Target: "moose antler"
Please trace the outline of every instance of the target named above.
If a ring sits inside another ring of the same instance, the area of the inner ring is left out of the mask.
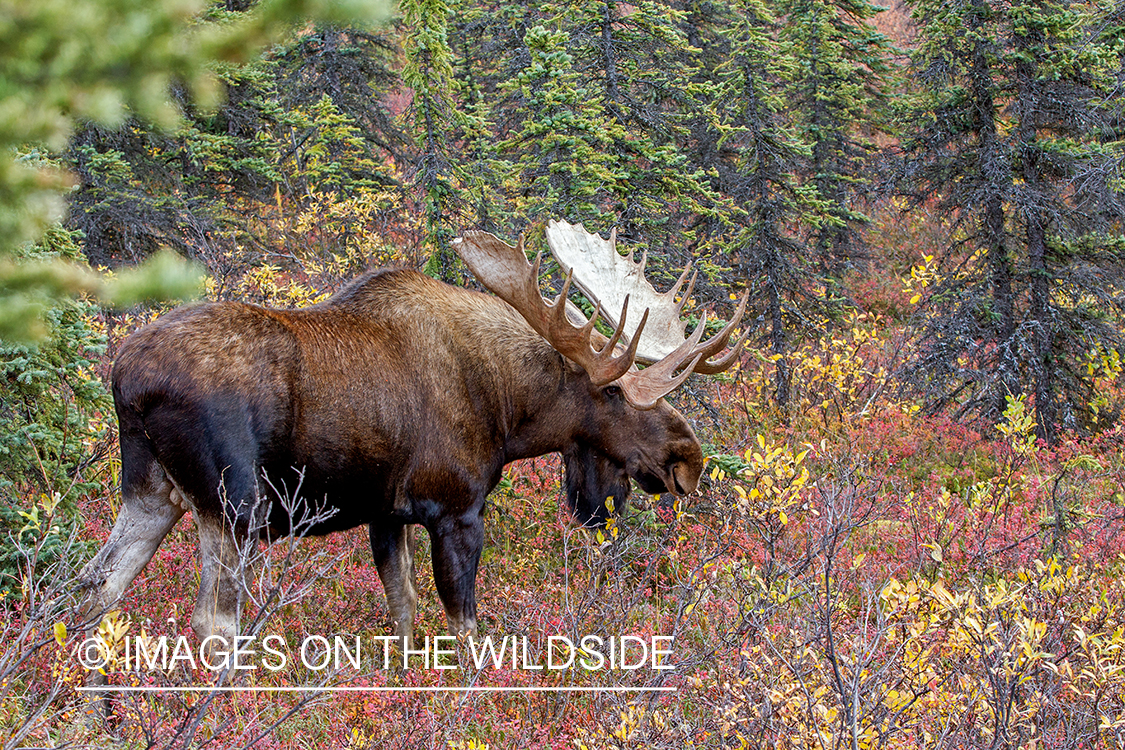
[[[644,363],[658,363],[685,344],[687,322],[680,316],[694,288],[697,273],[692,275],[690,283],[677,304],[675,299],[692,268],[689,264],[673,287],[665,293],[658,293],[644,277],[647,255],[647,250],[639,263],[634,262],[631,250],[627,258],[616,251],[616,230],[612,231],[608,241],[578,225],[552,220],[546,228],[547,241],[552,253],[564,271],[573,273],[575,283],[591,301],[608,309],[605,318],[614,327],[619,323],[612,316],[612,311],[622,299],[632,299],[635,305],[643,306],[650,312],[650,319],[643,336],[626,326],[622,337],[631,344],[640,337],[636,359]],[[693,369],[697,373],[714,374],[728,368],[739,354],[749,332],[745,332],[726,355],[716,360],[709,359],[725,348],[734,329],[743,315],[748,299],[748,293],[743,298],[733,318],[723,329],[693,352],[702,356]],[[702,330],[706,321],[701,321],[696,331]]]
[[[616,381],[631,404],[640,409],[653,408],[660,399],[681,385],[693,371],[712,373],[720,371],[730,365],[741,348],[745,335],[727,355],[716,361],[702,362],[722,350],[747,305],[745,298],[733,320],[717,335],[701,346],[700,341],[706,326],[706,312],[690,338],[684,338],[685,324],[678,325],[679,342],[668,348],[669,335],[665,333],[661,338],[669,350],[660,355],[645,357],[655,364],[638,371],[632,365],[653,306],[646,309],[640,323],[628,338],[625,352],[613,357],[615,348],[624,335],[630,292],[625,292],[620,299],[622,313],[608,342],[598,351],[592,347],[594,327],[602,309],[602,302],[597,300],[594,316],[588,321],[572,306],[568,311],[566,298],[576,271],[572,263],[561,293],[552,304],[539,294],[538,281],[541,252],[532,265],[528,263],[521,238],[516,248],[488,233],[471,230],[455,241],[455,248],[475,276],[488,288],[514,307],[532,327],[558,351],[585,370],[597,386]],[[582,235],[606,243],[599,237],[586,233],[584,229],[559,222],[548,226],[549,243],[553,232],[557,243],[563,236],[571,246],[582,246]],[[686,277],[686,271],[671,292],[659,296],[638,272],[640,281],[659,312],[663,313]],[[612,237],[608,248],[616,256]],[[683,302],[675,308],[677,318]],[[595,296],[582,284],[588,296]],[[570,320],[585,321],[576,326]],[[551,227],[565,227],[562,232]]]
[[[515,308],[533,328],[559,352],[583,368],[596,385],[603,385],[618,379],[628,372],[634,361],[636,343],[630,344],[624,353],[614,357],[614,350],[622,334],[628,306],[628,298],[623,303],[620,323],[607,344],[599,351],[592,349],[591,338],[600,309],[596,310],[594,316],[579,327],[572,325],[567,317],[566,299],[572,280],[568,276],[561,293],[552,305],[539,294],[538,281],[541,252],[533,264],[528,264],[521,237],[517,247],[511,246],[491,234],[480,231],[470,231],[454,241],[455,249],[481,283]],[[648,315],[647,310],[637,329],[643,329]]]

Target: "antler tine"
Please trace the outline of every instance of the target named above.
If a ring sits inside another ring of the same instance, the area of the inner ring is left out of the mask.
[[[557,324],[561,325],[565,319],[565,302],[568,298],[568,295],[572,281],[573,272],[567,274],[562,290],[553,303],[549,306],[553,311],[553,321]],[[593,328],[600,313],[601,307],[600,302],[596,306],[594,315],[579,329],[581,333],[586,333]]]
[[[515,248],[487,232],[470,231],[455,242],[455,249],[480,281],[514,308],[557,351],[584,369],[595,384],[602,385],[618,379],[632,367],[636,351],[636,341],[631,342],[625,353],[614,357],[614,347],[623,334],[625,306],[622,319],[608,345],[600,351],[593,350],[591,338],[602,307],[600,301],[592,318],[579,326],[572,324],[567,313],[567,298],[573,278],[573,269],[569,273],[559,296],[551,304],[540,295],[538,284],[538,275],[542,254],[538,254],[534,263],[529,263],[523,250],[523,237]]]
[[[686,305],[694,289],[698,273],[698,269],[693,274],[687,290],[684,293],[676,307],[677,312],[681,313]],[[667,294],[674,300],[688,274],[692,269],[692,265],[690,261],[673,287]]]
[[[625,330],[630,295],[626,295],[623,304],[619,323],[605,346],[599,351],[593,354],[593,366],[583,362],[579,362],[588,373],[595,385],[603,385],[618,379],[630,369],[634,361],[640,333],[648,320],[649,309],[645,310],[635,335],[621,355],[613,356],[615,349]],[[565,305],[573,279],[573,267],[568,273],[561,292],[551,306],[553,330],[552,336],[547,338],[553,344],[559,334],[564,335],[569,331],[575,330],[568,318]],[[577,332],[578,337],[592,350],[590,339],[602,309],[602,303],[597,301],[593,315]]]
[[[708,341],[700,350],[704,355],[705,359],[710,357],[722,350],[725,346],[731,334],[740,321],[745,311],[749,297],[749,291],[744,296],[735,314],[722,330]]]
[[[570,288],[572,283],[573,270],[566,277],[562,290],[556,298],[554,303],[549,305],[552,312],[552,330],[565,334],[570,331],[577,330],[577,336],[584,341],[589,342],[591,332],[595,329],[596,323],[601,313],[601,301],[597,302],[593,315],[579,327],[575,329],[567,314],[566,305]],[[549,342],[554,340],[550,337]],[[580,315],[584,320],[584,315]]]
[[[601,300],[606,321],[613,327],[620,321],[612,316],[627,294],[631,294],[633,303],[650,309],[649,325],[637,349],[637,363],[655,364],[678,348],[687,337],[687,323],[682,317],[698,280],[698,271],[690,262],[671,289],[665,292],[657,292],[644,276],[648,258],[646,250],[638,263],[631,247],[626,257],[616,252],[616,230],[611,231],[609,241],[579,225],[553,220],[547,224],[546,235],[551,251],[564,269],[574,269],[574,282],[592,302]],[[717,354],[727,342],[724,338],[722,343],[714,341],[704,360]],[[639,336],[627,326],[622,338],[631,341]]]
[[[629,301],[629,296],[627,295],[624,301],[620,318],[621,322],[617,327],[609,340],[600,353],[602,355],[613,351],[622,335],[624,328],[624,322],[626,318]],[[601,302],[599,301],[596,307],[596,311],[600,310]],[[592,325],[593,319],[590,320]]]
[[[607,346],[603,350],[602,354],[613,351],[624,330],[624,323],[628,302],[628,296],[622,311],[622,321],[615,331]],[[640,336],[636,334],[628,344],[625,353],[620,357],[623,359],[628,358],[631,367],[635,357],[637,347],[640,340]],[[648,320],[650,310],[646,308],[643,314],[640,322],[636,330],[638,334],[642,331]],[[621,374],[623,375],[628,372],[628,368]]]
[[[687,290],[677,305],[675,298],[692,268],[688,265],[671,291],[658,295],[642,277],[647,253],[638,264],[617,255],[613,248],[617,233],[612,233],[609,243],[579,227],[557,222],[548,225],[548,240],[557,258],[564,249],[571,258],[578,261],[588,247],[595,246],[606,252],[604,260],[625,263],[631,277],[642,283],[631,288],[640,295],[646,310],[636,331],[629,335],[625,323],[630,296],[630,287],[618,287],[621,296],[610,295],[610,299],[622,301],[622,313],[607,344],[596,350],[593,342],[596,323],[608,300],[590,292],[589,280],[583,281],[584,270],[571,261],[561,294],[551,303],[543,299],[538,288],[538,272],[542,257],[540,252],[533,264],[527,262],[522,239],[516,248],[485,232],[467,232],[454,246],[481,282],[516,309],[555,349],[585,370],[596,386],[618,381],[628,400],[639,408],[651,408],[663,397],[683,383],[692,371],[713,374],[730,366],[743,348],[748,335],[743,333],[732,349],[715,360],[710,360],[725,348],[748,307],[748,293],[743,299],[735,315],[716,336],[701,344],[706,327],[706,312],[691,336],[684,339],[685,324],[679,317],[699,275],[694,272]],[[640,371],[633,369],[642,330],[649,321],[651,312],[659,330],[679,327],[678,343],[669,344],[650,366]],[[578,284],[596,304],[595,315],[589,320],[575,311],[567,312],[567,297],[572,284]],[[628,341],[625,352],[615,356],[615,349],[621,341]]]
[[[731,365],[740,352],[749,334],[749,330],[745,331],[728,353],[718,360],[709,360],[712,356],[721,351],[726,345],[734,329],[740,321],[745,311],[749,297],[749,291],[744,296],[735,314],[722,330],[697,350],[703,357],[694,368],[695,372],[703,374],[715,374],[723,371]]]
[[[665,370],[660,371],[643,380],[631,381],[626,386],[626,378],[632,375],[639,375],[639,372],[629,372],[622,379],[622,389],[628,401],[635,407],[639,409],[650,409],[655,407],[661,398],[680,387],[695,370],[694,369],[701,356],[696,356],[692,362],[678,375],[670,378]],[[669,377],[666,381],[662,383],[659,376]],[[649,367],[646,371],[653,368]]]
[[[719,359],[712,362],[709,358],[722,351],[745,312],[749,297],[748,291],[744,296],[735,314],[719,333],[700,345],[707,321],[706,310],[692,335],[666,357],[640,371],[631,372],[622,378],[622,386],[630,402],[639,408],[651,408],[663,396],[671,392],[681,385],[693,371],[703,374],[715,374],[728,368],[736,359],[749,335],[749,331],[744,332],[732,349]],[[677,376],[672,376],[688,360],[690,364]]]
[[[705,311],[694,333],[671,353],[656,363],[642,370],[627,372],[620,380],[622,389],[630,403],[637,408],[646,409],[655,407],[660,399],[680,386],[695,370],[704,354],[696,349],[706,328],[707,315]],[[674,375],[685,363],[689,363],[679,375]]]
[[[539,251],[536,255],[534,262],[530,264],[525,280],[525,284],[532,287],[538,292],[538,279],[540,270],[542,255],[542,251]],[[517,248],[521,255],[526,256],[522,234],[518,240]]]
[[[695,366],[694,371],[698,373],[707,375],[716,374],[724,371],[728,369],[742,351],[743,346],[748,338],[750,331],[746,330],[726,355],[717,360],[711,360],[701,361]]]

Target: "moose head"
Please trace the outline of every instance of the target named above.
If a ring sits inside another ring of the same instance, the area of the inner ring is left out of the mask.
[[[553,348],[587,375],[590,401],[599,405],[593,416],[597,425],[563,451],[568,505],[584,525],[604,525],[608,517],[607,498],[619,510],[624,508],[632,477],[646,494],[694,492],[703,468],[702,450],[686,420],[662,398],[680,386],[694,372],[713,374],[728,369],[740,352],[747,333],[721,358],[711,359],[726,347],[745,310],[747,295],[728,324],[706,343],[700,343],[706,327],[706,312],[689,338],[682,312],[695,286],[695,274],[677,303],[676,299],[691,269],[687,267],[671,290],[659,294],[644,277],[647,251],[639,262],[617,253],[615,230],[608,241],[578,225],[552,220],[545,229],[549,249],[568,276],[555,303],[548,303],[539,294],[538,283],[541,254],[529,265],[522,240],[514,247],[485,232],[468,232],[456,242],[456,250],[480,282],[511,305]],[[573,280],[596,308],[589,320],[567,297]],[[621,310],[619,316],[607,311],[603,317],[615,331],[608,339],[596,330],[596,322],[603,311]],[[632,327],[627,314],[631,302],[645,312]],[[639,370],[636,361],[648,365]]]

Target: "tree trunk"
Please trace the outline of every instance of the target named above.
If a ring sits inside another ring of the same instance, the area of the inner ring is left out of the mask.
[[[1020,388],[1014,342],[1015,320],[1012,272],[1005,234],[1005,212],[1001,187],[997,179],[989,174],[990,168],[985,166],[980,169],[989,188],[990,196],[986,201],[982,228],[986,250],[995,319],[993,329],[997,348],[999,387],[994,408],[997,414],[1002,414],[1006,407],[1006,397],[1018,395]],[[974,111],[974,128],[980,142],[981,162],[999,173],[999,163],[1003,156],[996,123],[996,107],[994,86],[988,60],[982,43],[978,42],[973,52],[972,69],[972,91]],[[980,26],[980,15],[973,15],[973,30]]]
[[[1029,316],[1033,329],[1035,406],[1038,436],[1051,444],[1057,439],[1057,406],[1055,400],[1055,368],[1052,352],[1053,327],[1050,289],[1052,276],[1047,257],[1048,219],[1041,206],[1042,178],[1037,141],[1040,103],[1043,97],[1034,58],[1016,64],[1016,100],[1021,171],[1025,194],[1022,201],[1027,245],[1030,294]],[[1034,49],[1034,40],[1025,35],[1016,35],[1016,46],[1026,51]]]

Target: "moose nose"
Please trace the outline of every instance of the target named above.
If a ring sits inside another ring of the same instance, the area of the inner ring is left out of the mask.
[[[691,466],[685,462],[678,462],[671,466],[668,472],[668,489],[671,493],[681,495],[686,495],[694,492],[698,485],[700,477],[700,473],[693,470]]]

